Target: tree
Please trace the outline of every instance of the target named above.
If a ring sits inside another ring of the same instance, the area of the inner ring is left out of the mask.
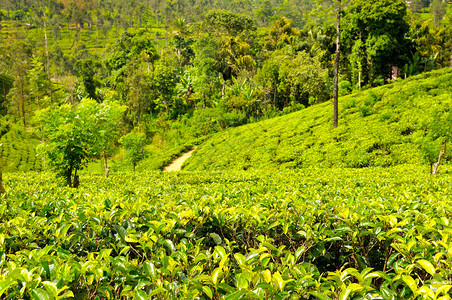
[[[106,57],[104,63],[109,73],[110,80],[107,82],[112,86],[121,89],[125,79],[127,71],[127,64],[134,59],[135,61],[139,60],[147,66],[149,72],[155,61],[159,58],[156,50],[154,46],[154,42],[150,34],[143,30],[141,30],[136,33],[124,32],[118,40],[110,47],[105,50]]]
[[[294,43],[300,35],[300,31],[292,26],[293,20],[288,19],[283,17],[272,23],[270,28],[268,36],[266,37],[265,46],[264,46],[266,50],[272,51],[283,48],[287,45],[294,45]]]
[[[3,183],[3,179],[2,175],[3,169],[3,161],[1,155],[2,152],[0,150],[0,195],[4,193],[5,191]],[[0,148],[2,145],[2,143],[0,143]]]
[[[84,91],[87,97],[100,101],[100,97],[97,92],[97,88],[100,84],[99,80],[96,78],[96,74],[95,69],[99,68],[100,64],[96,61],[91,59],[83,59],[76,62],[74,67],[78,74],[84,87]]]
[[[340,49],[340,30],[341,18],[342,4],[342,0],[337,0],[337,8],[336,31],[336,50],[334,64],[334,85],[333,89],[334,107],[334,116],[333,127],[337,129],[338,123],[338,111],[339,83],[339,71]]]
[[[152,88],[156,96],[154,100],[157,105],[164,107],[167,115],[169,115],[169,110],[170,102],[174,94],[177,82],[177,66],[173,63],[176,61],[173,56],[167,55],[169,56],[163,56],[161,60],[157,63],[152,79]]]
[[[87,164],[89,160],[96,156],[99,152],[99,134],[97,120],[97,116],[99,112],[99,107],[95,100],[89,99],[83,99],[77,107],[72,107],[68,104],[57,107],[52,109],[48,108],[37,112],[36,119],[42,126],[42,132],[45,138],[45,143],[40,146],[48,160],[50,166],[56,171],[58,175],[65,178],[67,186],[78,188],[79,178],[78,171],[83,169]]]
[[[134,118],[139,131],[141,131],[141,118],[144,111],[149,108],[150,104],[150,95],[151,91],[150,88],[152,75],[147,72],[143,66],[140,59],[134,59],[127,64],[125,82],[125,89],[128,106],[133,110],[134,114]]]
[[[286,48],[275,52],[266,62],[256,76],[256,80],[260,84],[264,99],[273,104],[277,108],[281,110],[289,105],[298,103],[307,106],[316,102],[321,102],[326,100],[329,96],[327,85],[327,70],[321,66],[321,64],[316,57],[312,58],[309,54],[304,51],[299,52],[295,54],[291,52],[291,47]]]
[[[247,32],[256,30],[256,26],[253,19],[247,15],[241,14],[236,13],[224,10],[211,10],[206,16],[206,20],[205,22],[211,32],[225,34],[232,36],[236,36]]]
[[[447,143],[451,140],[452,136],[452,111],[447,105],[443,111],[436,111],[433,117],[432,123],[429,125],[430,134],[433,140],[439,142],[442,146],[437,157],[437,160],[430,160],[431,166],[431,174],[434,175],[438,173],[438,168],[441,162],[442,157],[445,155],[447,148]]]
[[[244,41],[239,37],[226,36],[219,40],[219,52],[217,58],[216,69],[221,73],[223,77],[223,81],[222,96],[224,96],[226,82],[230,80],[234,77],[238,76],[241,71],[251,71],[255,69],[255,62],[250,52],[250,45]]]
[[[219,47],[217,42],[208,36],[201,36],[195,43],[193,48],[195,53],[195,57],[193,63],[192,73],[194,78],[193,83],[195,101],[202,102],[202,108],[209,106],[209,101],[212,101],[215,97],[216,92],[221,86],[223,80],[221,74],[217,69],[216,65],[217,63]]]
[[[32,68],[28,71],[28,75],[30,83],[30,90],[31,94],[36,101],[37,109],[38,110],[42,109],[43,100],[45,93],[49,90],[48,85],[48,80],[47,75],[45,71],[44,65],[39,61],[39,57],[34,57],[31,62]]]
[[[351,0],[341,24],[342,29],[341,34],[341,46],[344,45],[344,54],[349,56],[356,41],[361,40],[365,52],[365,56],[361,62],[363,70],[363,81],[372,84],[375,79],[380,76],[385,78],[389,77],[394,66],[401,67],[405,64],[406,58],[411,51],[412,47],[410,42],[406,37],[410,27],[406,21],[406,3],[402,0],[381,0],[377,1],[359,0]]]
[[[112,101],[106,100],[98,105],[98,113],[96,116],[97,120],[96,121],[97,126],[99,148],[102,152],[103,160],[104,158],[105,177],[108,178],[110,169],[107,159],[108,155],[113,153],[114,146],[115,142],[117,142],[120,135],[120,126],[125,110],[126,112],[127,106],[121,105],[116,101]]]
[[[446,14],[446,3],[442,0],[433,0],[430,7],[430,13],[433,14],[434,20],[435,25],[438,26],[440,25],[442,20]]]
[[[29,94],[28,90],[29,86],[29,82],[26,76],[30,62],[31,50],[30,46],[23,42],[14,39],[10,46],[11,56],[15,59],[12,59],[12,74],[14,78],[13,88],[9,92],[9,100],[10,111],[15,111],[17,116],[22,119],[23,126],[25,127],[27,123],[26,121],[29,98]]]
[[[135,168],[138,162],[144,158],[143,151],[143,145],[145,141],[146,137],[145,133],[133,131],[121,137],[119,141],[124,147],[127,151],[126,159],[128,159],[133,166],[133,170],[135,171]]]
[[[3,111],[3,114],[6,115],[7,113],[7,95],[13,86],[14,80],[14,78],[4,71],[0,71],[0,106]]]

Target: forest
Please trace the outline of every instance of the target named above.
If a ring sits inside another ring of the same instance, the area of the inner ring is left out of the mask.
[[[110,128],[103,120],[118,125],[103,137],[103,147],[94,147],[84,157],[88,159],[117,156],[120,146],[131,148],[133,143],[141,142],[141,155],[129,153],[128,160],[133,166],[140,160],[196,141],[214,132],[300,110],[333,98],[333,86],[336,34],[337,4],[330,1],[129,1],[9,1],[0,3],[0,48],[0,103],[4,128],[16,127],[16,142],[23,145],[14,146],[36,156],[31,149],[49,139],[52,109],[63,111],[68,107],[77,108],[84,98],[94,100],[99,106],[91,108],[105,112],[96,126]],[[338,67],[338,96],[383,85],[421,73],[452,65],[452,13],[450,5],[442,1],[411,1],[408,7],[404,1],[370,1],[343,1],[341,8],[341,49]],[[16,157],[9,160],[4,169],[41,170],[46,165],[34,160],[30,164],[18,162],[26,159]],[[121,136],[126,144],[119,143]]]

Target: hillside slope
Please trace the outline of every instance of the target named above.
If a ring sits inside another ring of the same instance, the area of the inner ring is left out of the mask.
[[[21,171],[42,170],[42,163],[36,154],[36,147],[39,142],[33,135],[28,132],[21,126],[8,121],[4,118],[0,118],[0,168],[4,171]]]
[[[246,125],[219,133],[200,145],[193,155],[183,166],[184,170],[211,170],[265,168],[273,169],[282,168],[297,168],[313,166],[324,167],[351,167],[386,166],[407,163],[425,163],[419,140],[424,140],[429,126],[436,111],[448,109],[452,104],[452,69],[445,69],[412,77],[386,86],[351,94],[340,99],[339,128],[332,129],[332,102],[323,103],[295,113],[257,123]],[[440,140],[431,140],[429,147],[435,151],[440,149]]]

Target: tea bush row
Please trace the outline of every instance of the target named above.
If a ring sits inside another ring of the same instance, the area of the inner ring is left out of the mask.
[[[0,203],[0,297],[8,298],[58,299],[62,298],[91,299],[135,298],[140,299],[416,299],[449,299],[451,286],[452,236],[450,196],[451,171],[443,169],[442,176],[431,177],[418,167],[404,166],[385,169],[307,169],[298,171],[205,173],[131,173],[117,174],[108,179],[97,176],[82,175],[80,189],[63,188],[50,174],[30,173],[26,174],[14,173],[5,174],[6,193]]]

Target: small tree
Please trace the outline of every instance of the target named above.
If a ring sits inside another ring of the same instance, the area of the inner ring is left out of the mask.
[[[78,187],[79,179],[77,172],[85,167],[90,159],[99,153],[99,139],[97,117],[99,109],[96,101],[89,99],[85,99],[76,107],[72,107],[68,104],[52,109],[48,108],[38,112],[36,117],[38,122],[42,124],[43,134],[46,138],[45,144],[41,146],[44,153],[48,158],[49,165],[61,176],[65,178],[67,186]]]
[[[446,109],[442,111],[435,111],[434,115],[427,125],[427,134],[422,138],[418,142],[425,158],[430,163],[431,173],[433,175],[437,174],[442,159],[446,153],[448,143],[452,137],[452,112],[447,106]]]
[[[437,161],[433,163],[432,168],[432,175],[434,175],[438,172],[438,168],[441,162],[442,157],[445,155],[447,148],[447,144],[452,137],[452,112],[448,107],[445,111],[441,112],[436,112],[434,116],[433,121],[431,128],[433,138],[440,141],[442,145],[441,149],[439,152]]]
[[[138,162],[144,158],[142,148],[145,141],[146,135],[141,132],[137,132],[133,131],[123,136],[119,141],[123,145],[127,151],[126,157],[128,161],[132,163],[134,171],[136,166]]]
[[[97,121],[96,119],[99,135],[98,134],[99,142],[99,148],[102,152],[103,160],[104,158],[105,177],[108,178],[110,168],[108,165],[107,157],[112,151],[114,147],[114,143],[119,140],[118,139],[120,135],[120,129],[118,125],[121,123],[122,117],[127,108],[126,106],[120,104],[116,101],[105,101],[99,105],[99,111],[97,115]]]

